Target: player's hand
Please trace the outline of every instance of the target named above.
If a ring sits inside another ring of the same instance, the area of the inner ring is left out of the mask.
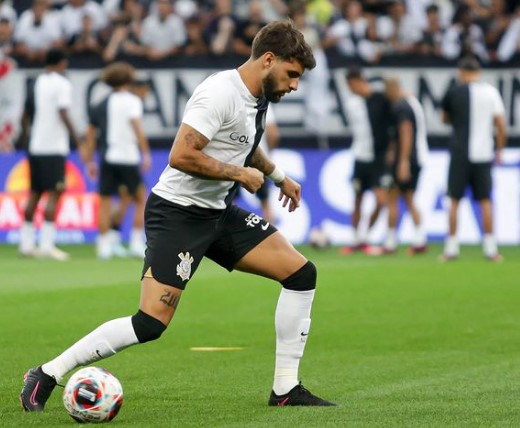
[[[255,168],[249,167],[245,167],[240,181],[241,185],[249,192],[253,194],[261,187],[264,182],[264,176],[262,172]]]
[[[281,201],[283,200],[282,205],[284,208],[289,204],[288,212],[294,212],[300,205],[301,195],[301,185],[289,177],[286,176],[284,180],[278,185],[280,187],[280,191],[278,200]]]
[[[401,160],[398,165],[397,174],[397,178],[402,182],[406,182],[410,180],[411,179],[410,164],[408,160]]]
[[[150,154],[148,153],[144,153],[141,165],[141,168],[142,172],[145,172],[149,170],[151,166],[152,163]]]
[[[502,150],[497,150],[495,154],[495,159],[494,164],[497,165],[501,165],[503,161]]]
[[[97,179],[98,175],[98,167],[96,162],[92,161],[91,161],[86,164],[86,170],[88,178],[93,181]]]

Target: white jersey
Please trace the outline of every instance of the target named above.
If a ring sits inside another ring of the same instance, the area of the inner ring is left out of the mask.
[[[263,99],[259,100],[251,94],[241,78],[237,70],[229,70],[214,74],[202,82],[195,90],[187,104],[182,122],[190,126],[208,138],[209,142],[202,151],[206,154],[222,162],[238,166],[244,166],[246,159],[253,149],[257,132],[263,131],[267,102]],[[168,165],[160,176],[159,181],[152,190],[155,194],[174,203],[186,206],[194,205],[205,208],[224,209],[229,195],[235,183],[231,181],[209,180],[198,178],[172,168]]]
[[[121,92],[115,92],[110,95],[108,99],[107,112],[107,149],[105,159],[108,163],[136,165],[140,162],[140,154],[137,136],[131,122],[134,119],[140,119],[143,115],[143,108],[141,99],[135,95],[125,91]]]
[[[61,74],[54,72],[47,72],[39,76],[36,80],[34,87],[34,101],[35,113],[31,133],[31,137],[29,147],[29,153],[37,155],[61,155],[66,156],[69,152],[69,133],[63,121],[60,116],[60,110],[70,108],[72,103],[72,84]]]

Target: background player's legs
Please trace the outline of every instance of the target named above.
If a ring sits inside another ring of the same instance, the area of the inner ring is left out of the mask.
[[[270,205],[269,200],[270,199],[263,199],[259,202],[261,202],[262,216],[265,220],[271,224],[274,224],[275,220],[275,218]]]
[[[43,372],[59,381],[70,371],[79,366],[90,364],[98,360],[109,357],[131,345],[148,342],[159,338],[170,322],[174,314],[182,293],[180,289],[160,283],[151,277],[146,277],[142,280],[139,312],[133,316],[116,319],[106,322],[74,344],[60,355],[42,366]]]
[[[125,187],[119,189],[119,201],[116,207],[112,209],[111,216],[110,230],[109,231],[111,242],[113,255],[117,257],[125,257],[128,255],[125,247],[123,246],[122,241],[121,230],[127,210],[132,201],[131,197]]]
[[[144,184],[140,184],[132,198],[135,205],[134,215],[129,244],[129,251],[132,256],[143,258],[146,247],[143,230],[144,222],[144,212],[146,200],[146,190]]]
[[[493,223],[492,204],[490,199],[481,199],[480,203],[482,219],[482,226],[484,234],[483,241],[483,252],[486,257],[491,259],[495,259],[499,256],[497,244],[493,234]]]
[[[97,257],[104,260],[111,258],[113,254],[112,249],[112,238],[110,233],[111,221],[111,215],[112,197],[109,195],[100,195],[100,200],[98,222],[99,235],[97,239]]]
[[[386,238],[383,247],[384,251],[388,253],[392,253],[396,251],[397,247],[397,237],[396,228],[399,211],[398,203],[401,194],[399,188],[395,185],[389,190],[388,197],[388,206],[389,212],[387,237]]]
[[[381,187],[377,187],[373,189],[373,190],[376,201],[376,205],[373,211],[370,216],[369,221],[369,231],[373,227],[378,219],[380,214],[382,210],[385,206],[387,204],[388,194],[387,190]]]
[[[408,188],[403,194],[404,199],[408,210],[409,211],[415,226],[415,235],[413,240],[412,247],[416,250],[421,250],[425,249],[426,245],[426,235],[422,227],[422,220],[421,215],[415,204],[414,199],[414,190]]]
[[[30,256],[34,255],[36,241],[35,232],[33,221],[37,206],[42,194],[41,192],[32,190],[29,196],[28,202],[24,214],[25,220],[20,231],[20,235],[19,254],[26,256]]]
[[[47,192],[48,198],[44,213],[44,222],[41,227],[40,236],[39,249],[42,256],[49,256],[61,260],[66,260],[69,258],[68,254],[61,251],[56,248],[55,243],[56,235],[55,220],[58,203],[60,198],[63,193],[62,190],[55,190]]]
[[[316,270],[313,264],[297,251],[292,246],[281,233],[277,232],[268,237],[248,253],[236,264],[235,269],[259,275],[276,280],[282,283],[282,288],[275,313],[276,343],[276,363],[273,390],[276,395],[286,394],[298,384],[298,369],[300,360],[303,354],[310,326],[310,314],[316,286]]]
[[[459,199],[454,198],[450,198],[449,223],[449,235],[446,237],[444,251],[444,257],[447,259],[452,259],[458,257],[459,253],[459,246],[457,238],[457,217],[458,211]]]

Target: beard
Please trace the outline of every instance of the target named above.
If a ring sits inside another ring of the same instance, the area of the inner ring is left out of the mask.
[[[278,103],[281,99],[281,98],[284,93],[284,91],[276,91],[276,82],[274,77],[270,71],[262,82],[263,92],[264,95],[267,100],[272,103]]]

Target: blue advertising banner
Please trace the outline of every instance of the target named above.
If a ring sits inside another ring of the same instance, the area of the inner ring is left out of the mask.
[[[288,214],[277,200],[278,193],[276,188],[272,187],[270,202],[276,218],[276,226],[295,244],[307,242],[311,229],[320,227],[333,243],[342,244],[353,238],[350,218],[354,203],[354,196],[350,178],[352,174],[353,162],[350,150],[292,150],[278,149],[272,155],[275,161],[292,177],[302,184],[303,192],[302,204],[296,212]],[[66,191],[59,205],[56,221],[58,228],[58,243],[93,243],[97,234],[98,197],[96,191],[97,183],[89,180],[77,154],[73,153],[68,159],[66,171]],[[520,245],[520,149],[505,150],[503,164],[495,167],[493,172],[494,184],[493,196],[494,202],[495,230],[499,243]],[[19,238],[19,228],[23,221],[23,209],[27,200],[29,181],[28,164],[23,154],[18,153],[0,156],[0,242],[16,244]],[[416,196],[416,200],[424,220],[424,227],[430,241],[442,240],[447,232],[447,215],[448,201],[445,195],[448,163],[448,153],[443,151],[432,151],[422,172]],[[478,207],[468,198],[463,198],[460,207],[460,225],[459,236],[462,243],[476,243],[480,241],[481,233]],[[147,186],[150,190],[167,164],[168,150],[153,151],[153,168],[144,176]],[[409,242],[413,236],[413,226],[410,216],[403,209],[399,221],[398,234],[401,242]],[[255,196],[242,191],[237,203],[254,213],[260,213],[260,205]],[[387,215],[385,211],[370,233],[370,240],[375,243],[379,242],[385,237]],[[374,196],[369,193],[363,205],[365,221],[374,205]],[[41,224],[44,199],[38,208],[35,222],[37,227]],[[123,232],[124,239],[128,236],[131,215],[129,211]]]

